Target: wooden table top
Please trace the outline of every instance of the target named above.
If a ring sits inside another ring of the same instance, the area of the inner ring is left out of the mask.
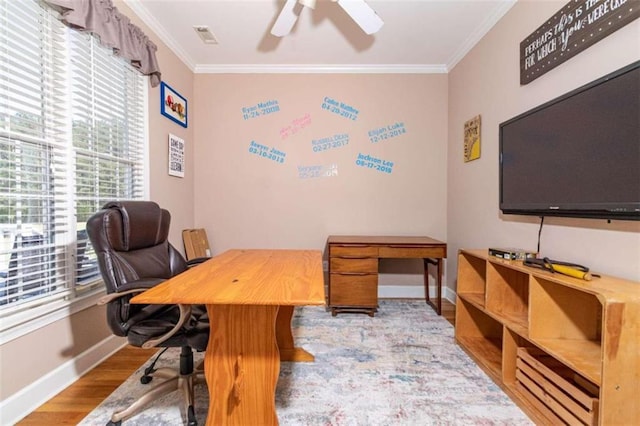
[[[162,283],[132,298],[130,303],[173,304],[228,304],[251,305],[325,305],[324,282],[322,267],[322,253],[318,250],[270,250],[250,249],[248,250],[229,250]]]
[[[446,243],[426,236],[364,236],[342,235],[331,235],[326,242],[334,244],[358,244],[381,245],[408,245],[431,246],[446,246]]]

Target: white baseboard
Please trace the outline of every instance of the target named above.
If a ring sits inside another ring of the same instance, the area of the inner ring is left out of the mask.
[[[0,402],[0,424],[5,425],[14,424],[73,383],[80,377],[127,344],[126,340],[120,337],[110,336],[100,342],[74,358],[66,362],[31,384],[22,389],[15,394]]]
[[[409,285],[404,286],[386,285],[380,285],[378,288],[378,298],[424,298],[425,296],[423,286]],[[455,292],[446,287],[443,290],[442,297],[455,304],[456,296]],[[430,295],[436,295],[436,290],[435,286],[430,286]]]
[[[446,286],[443,290],[443,298],[447,299],[449,301],[454,304],[456,304],[457,296],[456,292],[447,287]]]

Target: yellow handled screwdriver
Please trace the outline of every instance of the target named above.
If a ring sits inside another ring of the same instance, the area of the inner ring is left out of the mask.
[[[556,261],[546,258],[540,259],[535,258],[531,259],[525,259],[523,263],[526,266],[534,267],[544,269],[553,272],[557,272],[572,277],[589,281],[594,277],[599,276],[594,274],[589,273],[589,269],[580,265]]]
[[[551,267],[552,267],[554,271],[565,275],[588,281],[592,280],[592,275],[588,272],[583,271],[572,267],[551,263]]]

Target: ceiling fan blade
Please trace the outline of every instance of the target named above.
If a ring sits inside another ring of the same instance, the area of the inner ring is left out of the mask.
[[[364,0],[338,0],[338,3],[346,12],[362,29],[366,34],[370,35],[380,30],[384,23],[380,17],[376,13]]]
[[[280,37],[284,36],[290,33],[298,17],[294,10],[297,2],[297,0],[287,0],[282,9],[271,30],[271,34],[275,36]]]

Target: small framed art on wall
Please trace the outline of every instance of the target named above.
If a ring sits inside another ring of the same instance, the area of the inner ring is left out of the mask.
[[[161,82],[161,91],[160,95],[161,103],[161,114],[165,116],[183,127],[187,127],[188,120],[187,107],[187,100],[169,86],[165,82]]]

